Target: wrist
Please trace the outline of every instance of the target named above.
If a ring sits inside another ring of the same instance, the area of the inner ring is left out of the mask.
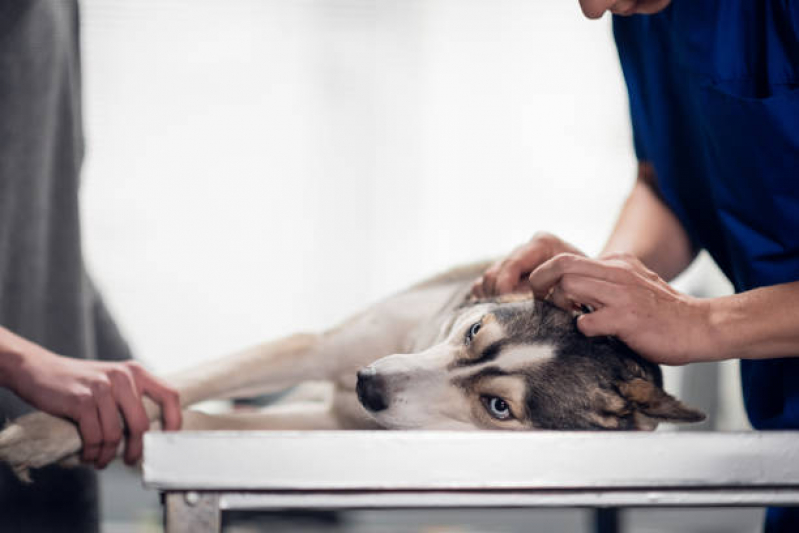
[[[702,346],[702,352],[701,361],[708,362],[715,362],[740,357],[734,350],[735,344],[733,340],[731,343],[731,328],[735,328],[733,317],[726,303],[724,298],[709,298],[697,300],[702,310],[702,318],[701,323],[704,331],[701,342]]]

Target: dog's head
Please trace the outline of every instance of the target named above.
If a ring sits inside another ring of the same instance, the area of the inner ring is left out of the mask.
[[[387,428],[466,429],[648,429],[654,429],[659,422],[696,422],[705,419],[704,414],[688,407],[664,391],[659,367],[643,359],[619,341],[609,338],[586,338],[576,328],[569,314],[545,302],[528,300],[508,303],[484,303],[462,308],[446,340],[421,353],[391,355],[378,360],[358,373],[358,398],[379,424]]]

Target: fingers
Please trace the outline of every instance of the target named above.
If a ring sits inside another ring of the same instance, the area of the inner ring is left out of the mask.
[[[114,459],[119,444],[122,438],[122,428],[116,403],[112,391],[111,384],[106,380],[98,380],[94,385],[94,400],[96,404],[102,436],[95,464],[97,468],[105,468],[110,461]]]
[[[577,310],[580,306],[575,301],[565,294],[560,285],[556,285],[550,292],[546,299],[558,307],[567,311]]]
[[[529,283],[536,298],[545,299],[563,276],[569,274],[602,280],[621,285],[629,284],[635,275],[635,266],[625,261],[619,260],[600,260],[590,259],[576,254],[564,253],[556,256],[542,264],[529,275]]]
[[[125,444],[124,459],[127,465],[134,465],[141,457],[143,448],[143,434],[150,428],[150,422],[142,403],[141,394],[133,376],[132,372],[119,369],[114,369],[108,372],[114,384],[114,395],[118,406],[124,417],[128,435]]]
[[[483,298],[492,297],[510,292],[519,285],[521,279],[526,272],[524,270],[524,259],[523,254],[520,254],[520,250],[516,250],[506,258],[493,264],[473,285],[472,292],[476,297]]]
[[[525,265],[521,260],[515,260],[510,262],[505,268],[500,271],[496,278],[493,289],[495,294],[500,295],[512,292],[520,285],[523,275],[527,273]]]
[[[473,282],[471,289],[471,294],[475,297],[480,298],[484,298],[483,285],[484,279],[482,276]]]
[[[161,380],[153,376],[136,363],[132,363],[132,370],[141,391],[160,405],[162,415],[163,429],[169,431],[180,429],[182,422],[182,415],[179,395],[176,390],[169,386]]]
[[[80,433],[83,444],[81,455],[81,460],[85,463],[95,463],[99,455],[102,441],[102,432],[100,423],[98,410],[91,394],[89,392],[81,396],[77,420]]]
[[[122,424],[110,380],[101,375],[87,384],[86,391],[79,394],[77,422],[83,443],[81,458],[83,462],[93,464],[98,468],[103,468],[115,458],[117,449],[122,438]]]
[[[492,295],[493,286],[497,271],[498,271],[500,263],[498,262],[489,267],[487,271],[473,283],[471,291],[474,296],[478,298],[486,298]]]
[[[115,457],[123,436],[123,427],[127,429],[124,457],[126,463],[134,464],[141,458],[143,447],[143,436],[150,426],[150,421],[142,401],[143,394],[149,396],[161,406],[165,430],[179,430],[181,423],[181,411],[178,394],[175,390],[151,375],[135,362],[123,363],[95,363],[101,366],[91,375],[85,378],[83,388],[74,393],[75,402],[72,417],[77,421],[83,442],[82,460],[103,469]]]
[[[518,282],[522,273],[518,265],[515,261],[511,263],[510,259],[506,259],[496,263],[486,271],[482,277],[477,280],[473,286],[473,293],[477,296],[481,298],[493,297],[504,292],[511,292],[513,288]],[[501,279],[501,286],[499,283]]]
[[[565,274],[550,292],[549,299],[557,306],[568,311],[573,310],[580,310],[582,305],[586,305],[596,310],[613,304],[617,301],[619,293],[617,286],[607,281],[570,274]]]
[[[567,244],[552,234],[544,233],[537,233],[530,242],[516,249],[506,258],[493,264],[472,286],[472,293],[479,298],[491,297],[517,291],[523,284],[523,278],[555,253],[568,251],[580,254],[578,250]]]

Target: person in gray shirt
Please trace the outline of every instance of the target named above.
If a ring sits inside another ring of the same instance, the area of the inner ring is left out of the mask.
[[[125,461],[134,464],[142,454],[142,434],[150,427],[141,400],[146,395],[161,405],[166,430],[181,427],[178,393],[130,360],[131,353],[86,271],[82,254],[78,201],[79,177],[84,150],[82,130],[78,0],[3,0],[0,6],[0,414],[6,421],[36,408],[75,421],[84,442],[82,460],[101,469],[114,458],[118,444],[125,438]],[[34,484],[22,485],[5,465],[0,468],[0,531],[98,531],[96,476],[90,469],[46,468],[34,473]]]

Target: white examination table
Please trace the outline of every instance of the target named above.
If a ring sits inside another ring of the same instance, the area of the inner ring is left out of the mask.
[[[219,532],[222,512],[229,510],[459,508],[548,507],[588,507],[600,509],[641,506],[799,506],[799,432],[751,432],[747,433],[675,432],[636,433],[626,432],[421,432],[316,431],[310,432],[209,432],[149,433],[145,436],[144,484],[164,494],[166,532]],[[599,512],[596,530],[608,533],[616,529],[613,511]]]

